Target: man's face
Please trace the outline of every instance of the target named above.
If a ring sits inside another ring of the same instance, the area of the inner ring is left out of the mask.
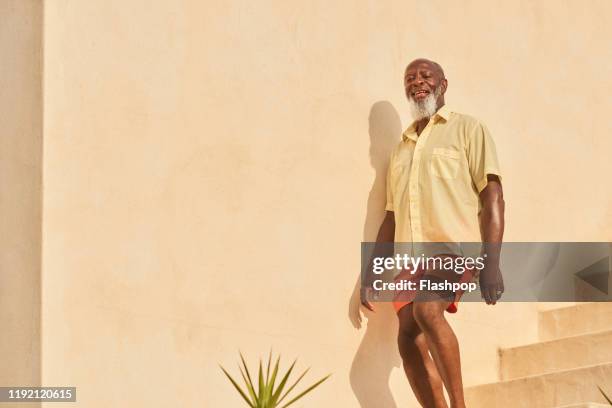
[[[437,67],[429,62],[417,60],[411,63],[406,69],[404,79],[404,83],[406,95],[409,101],[413,101],[418,104],[423,101],[437,89],[442,86],[438,91],[442,96],[446,89],[446,81]],[[435,96],[437,100],[438,95]]]

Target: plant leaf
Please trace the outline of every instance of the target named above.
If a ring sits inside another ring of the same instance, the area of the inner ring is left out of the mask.
[[[254,397],[254,402],[256,406],[259,403],[257,395],[255,392],[254,387],[251,376],[244,358],[241,352],[239,353],[248,380],[248,384],[249,392],[253,392],[252,393]]]
[[[266,384],[267,384],[270,377],[270,370],[272,354],[272,349],[270,349],[268,362],[267,367],[265,380]]]
[[[598,388],[601,393],[606,400],[611,406],[612,404],[612,400],[608,397],[600,386],[598,386]]]
[[[311,368],[307,368],[289,388],[278,401],[279,405],[288,395],[297,385],[300,381],[306,374],[310,369]]]
[[[266,394],[265,398],[267,402],[271,402],[273,394],[273,391],[277,374],[278,373],[280,358],[280,354],[277,358],[273,372],[270,380],[266,385]]]
[[[265,377],[263,393],[259,395],[262,401],[262,406],[263,408],[267,408],[269,404],[270,395],[269,388],[270,371],[272,354],[272,349],[270,349],[269,356],[266,368],[266,373]]]
[[[241,367],[239,365],[240,372],[245,383],[248,391],[251,397],[252,403],[255,405],[259,404],[258,403],[258,399],[252,384],[247,378]]]
[[[292,404],[311,391],[326,380],[331,376],[331,373],[308,388],[290,401],[286,404],[281,407],[281,408],[285,408]]]
[[[259,399],[259,403],[260,407],[266,407],[267,402],[265,396],[265,389],[266,385],[264,380],[263,369],[263,364],[261,359],[260,357],[259,368],[259,372],[258,377],[259,381],[259,387],[258,391]]]
[[[256,408],[248,398],[244,392],[236,382],[222,366],[220,366],[220,367],[236,389],[251,408]]]
[[[289,368],[288,370],[283,377],[272,397],[271,401],[273,405],[277,403],[280,396],[282,392],[297,361],[297,359],[296,359]]]

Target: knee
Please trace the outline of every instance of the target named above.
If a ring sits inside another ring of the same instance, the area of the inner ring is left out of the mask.
[[[412,324],[406,325],[400,325],[398,332],[398,346],[400,355],[404,361],[408,361],[414,358],[419,352],[418,342],[421,341],[422,333],[417,324],[414,321]]]
[[[444,321],[444,310],[438,302],[416,302],[414,306],[414,317],[421,330],[428,332]]]
[[[411,324],[405,325],[400,324],[398,334],[398,338],[409,343],[413,343],[421,332],[418,325],[413,321]]]

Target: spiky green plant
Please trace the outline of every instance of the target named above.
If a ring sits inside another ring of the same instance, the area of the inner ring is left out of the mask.
[[[276,380],[278,375],[280,360],[280,354],[277,359],[270,377],[270,371],[272,359],[272,352],[270,352],[265,377],[263,373],[264,366],[260,358],[258,373],[258,386],[256,390],[251,376],[242,353],[240,355],[242,366],[239,365],[240,372],[246,387],[246,393],[222,366],[219,366],[250,408],[284,408],[289,406],[310,392],[330,377],[331,374],[326,376],[315,383],[281,406],[281,404],[302,379],[309,370],[305,370],[289,388],[283,393],[288,380],[297,360],[293,362],[287,371],[282,377],[281,381],[276,386]]]
[[[606,394],[600,386],[598,386],[598,388],[600,392],[606,400],[608,403],[608,404],[612,406],[612,401]]]

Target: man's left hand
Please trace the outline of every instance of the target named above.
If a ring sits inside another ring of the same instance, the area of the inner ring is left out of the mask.
[[[487,304],[495,305],[496,303],[501,297],[504,291],[504,286],[502,274],[499,268],[500,267],[488,266],[479,272],[479,281],[481,294]]]

